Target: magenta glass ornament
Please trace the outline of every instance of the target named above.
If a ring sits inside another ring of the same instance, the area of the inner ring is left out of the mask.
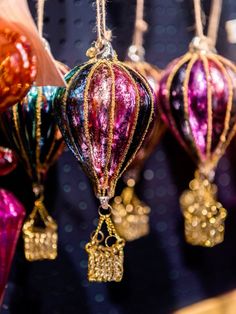
[[[236,127],[236,68],[232,62],[213,52],[206,52],[199,50],[194,50],[175,60],[170,64],[161,79],[159,96],[160,104],[161,116],[181,144],[189,153],[194,159],[200,167],[210,170],[214,169],[219,159],[224,153],[227,146],[235,133]]]
[[[217,187],[213,184],[215,169],[219,160],[225,151],[236,131],[236,68],[233,63],[212,51],[204,38],[195,37],[190,46],[190,51],[170,64],[161,79],[159,96],[161,116],[181,144],[195,160],[197,167],[194,178],[189,185],[189,189],[184,191],[180,198],[180,204],[185,220],[185,238],[190,244],[211,247],[221,243],[224,238],[224,223],[228,212],[217,199]]]
[[[54,101],[56,114],[59,126],[67,144],[81,164],[83,168],[92,181],[97,197],[106,196],[109,198],[113,196],[117,180],[125,170],[134,157],[140,146],[144,138],[150,124],[153,113],[153,96],[148,84],[141,75],[134,71],[123,63],[119,62],[116,58],[109,60],[104,57],[99,60],[91,61],[75,68],[65,77],[68,83],[67,89],[59,88]]]
[[[4,189],[0,189],[0,304],[2,304],[3,296],[9,273],[16,246],[23,222],[25,215],[25,210],[23,206],[12,193]]]
[[[15,155],[11,149],[3,147],[0,146],[0,176],[3,176],[8,174],[13,171],[16,167],[18,163],[17,159]]]

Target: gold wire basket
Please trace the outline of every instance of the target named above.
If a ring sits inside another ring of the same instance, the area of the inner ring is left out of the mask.
[[[42,201],[43,200],[36,200],[34,208],[32,212],[29,217],[24,224],[23,229],[24,246],[25,256],[28,261],[34,261],[47,259],[52,260],[57,257],[57,243],[58,239],[57,230],[57,224],[53,219],[48,213]],[[37,213],[40,217],[44,225],[43,227],[39,227],[35,225]]]

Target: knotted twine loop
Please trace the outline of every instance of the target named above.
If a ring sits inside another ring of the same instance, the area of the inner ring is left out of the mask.
[[[196,37],[195,37],[190,45],[190,48],[194,49],[198,49],[206,51],[210,51],[215,52],[215,48],[217,37],[222,6],[222,0],[212,0],[211,10],[210,13],[208,27],[207,36],[204,35],[203,28],[202,17],[201,0],[194,0],[195,25],[196,29]]]
[[[89,48],[86,53],[87,57],[92,58],[113,58],[114,56],[115,55],[110,43],[111,42],[112,34],[111,30],[108,29],[106,25],[106,0],[96,0],[97,26],[96,24],[97,32],[97,40],[93,43],[92,47]]]

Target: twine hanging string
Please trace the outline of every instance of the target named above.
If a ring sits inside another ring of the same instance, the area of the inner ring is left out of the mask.
[[[44,16],[44,12],[45,0],[38,0],[37,3],[37,26],[40,37],[44,38],[43,37],[43,32]]]
[[[133,41],[132,44],[137,47],[143,47],[143,37],[148,28],[148,24],[144,21],[144,0],[136,0],[136,10],[135,25],[135,29],[133,37]]]
[[[97,18],[97,43],[99,47],[102,47],[105,43],[106,42],[110,42],[111,40],[111,36],[112,36],[111,32],[106,26],[106,0],[96,0]]]
[[[204,36],[203,30],[202,15],[201,4],[201,0],[194,0],[194,8],[195,16],[195,20],[196,26],[195,24],[196,30],[196,35],[201,38],[205,37]]]
[[[194,0],[195,24],[196,22],[196,36],[200,38],[200,40],[206,41],[210,41],[210,45],[214,48],[216,43],[219,25],[222,6],[222,0],[212,0],[211,10],[210,13],[208,27],[207,36],[208,37],[204,36],[202,18],[201,0]]]
[[[212,45],[215,46],[216,44],[219,26],[220,20],[221,11],[222,7],[222,0],[211,0],[213,1],[212,4],[209,19],[208,29],[207,36],[210,40],[211,38]]]

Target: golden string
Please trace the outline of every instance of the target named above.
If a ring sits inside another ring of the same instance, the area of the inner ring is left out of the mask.
[[[43,37],[43,27],[44,21],[43,23],[44,16],[44,12],[45,0],[38,0],[37,3],[37,26],[40,37]]]
[[[135,29],[133,37],[133,45],[137,47],[142,47],[143,45],[143,36],[144,34],[147,30],[148,26],[146,22],[144,20],[144,0],[137,0],[136,3],[136,10],[135,25]]]
[[[111,76],[111,83],[112,81],[111,90],[111,94],[112,96],[111,103],[109,111],[109,118],[108,135],[108,139],[107,158],[105,168],[105,185],[107,185],[108,187],[109,181],[109,165],[111,162],[112,147],[114,131],[113,129],[114,125],[115,113],[116,102],[115,97],[115,74],[113,69],[112,64],[108,63],[107,65]]]
[[[193,54],[191,58],[188,62],[188,64],[185,73],[185,77],[183,85],[183,94],[184,106],[184,110],[185,120],[188,121],[189,131],[190,131],[192,139],[193,137],[194,139],[193,131],[190,123],[189,122],[190,121],[189,116],[188,96],[188,88],[190,79],[190,75],[193,67],[198,58],[198,54]],[[195,141],[193,141],[195,150],[198,157],[201,159],[201,152],[198,147],[199,146],[195,145]],[[187,57],[188,59],[188,54]]]
[[[205,55],[201,54],[200,53],[200,57],[202,61],[204,70],[205,72],[207,87],[207,117],[208,115],[207,124],[207,138],[206,151],[207,157],[209,160],[211,155],[212,139],[212,127],[213,123],[212,100],[211,78],[210,76],[208,59]]]
[[[114,193],[115,187],[116,185],[118,180],[127,169],[134,159],[144,140],[149,128],[151,122],[153,118],[154,110],[154,101],[153,94],[147,82],[144,80],[143,82],[151,98],[151,102],[152,106],[150,115],[146,128],[139,144],[135,151],[120,173],[119,172],[121,169],[131,144],[135,130],[137,126],[139,111],[141,105],[140,102],[140,97],[135,84],[136,96],[136,101],[139,105],[139,109],[138,107],[136,111],[135,121],[132,130],[132,135],[129,140],[127,144],[127,147],[124,152],[124,157],[116,173],[116,179],[112,188]],[[123,69],[133,82],[134,82],[134,78],[130,75],[129,70],[132,70],[139,78],[143,77],[136,71],[132,68],[131,68],[127,65],[124,66],[124,64],[120,62],[116,63]]]
[[[41,135],[41,105],[42,101],[43,93],[42,87],[38,87],[38,94],[36,103],[35,108],[35,117],[36,123],[35,127],[36,141],[36,170],[38,183],[41,183],[41,175],[42,167],[40,159],[40,155],[41,151],[40,147]]]

